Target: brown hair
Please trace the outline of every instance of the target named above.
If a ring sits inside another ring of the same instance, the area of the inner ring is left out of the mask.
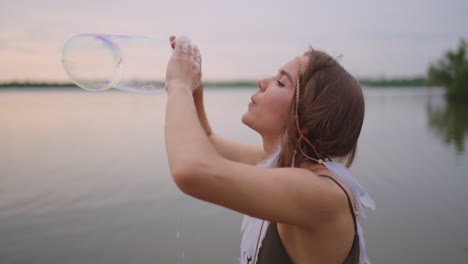
[[[344,163],[349,168],[352,164],[356,155],[357,145],[363,122],[365,107],[362,89],[356,79],[352,76],[333,58],[324,52],[311,49],[303,55],[308,56],[309,64],[301,66],[306,69],[303,74],[298,77],[300,91],[297,112],[297,116],[304,140],[300,140],[301,134],[296,123],[296,103],[298,92],[293,96],[289,112],[290,117],[284,124],[281,140],[281,152],[276,167],[290,167],[294,156],[294,166],[298,168],[304,160],[308,159],[305,155],[318,160],[325,156]]]

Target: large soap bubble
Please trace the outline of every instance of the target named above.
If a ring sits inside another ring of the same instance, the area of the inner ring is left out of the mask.
[[[62,62],[64,68],[69,77],[77,86],[90,91],[102,91],[113,88],[136,93],[157,94],[163,92],[164,84],[165,68],[168,60],[171,54],[169,45],[163,45],[163,42],[148,37],[100,34],[80,34],[67,41],[63,49]]]

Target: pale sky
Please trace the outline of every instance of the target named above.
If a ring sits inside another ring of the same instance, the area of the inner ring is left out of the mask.
[[[456,47],[461,36],[468,40],[468,0],[429,0],[383,1],[371,0],[357,1],[272,0],[248,1],[244,0],[228,1],[201,0],[185,1],[173,0],[167,1],[155,0],[109,1],[87,0],[72,1],[60,0],[0,0],[0,82],[37,80],[42,81],[69,81],[61,65],[61,51],[64,44],[70,37],[83,33],[100,33],[142,35],[165,40],[172,34],[186,34],[199,46],[203,56],[203,72],[205,80],[254,80],[275,74],[278,68],[305,51],[309,45],[327,52],[335,57],[342,55],[340,63],[356,77],[406,77],[425,74],[428,64],[441,56],[445,50]]]

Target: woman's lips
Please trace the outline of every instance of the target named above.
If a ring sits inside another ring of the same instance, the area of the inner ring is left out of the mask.
[[[251,98],[251,102],[249,103],[249,107],[254,106],[256,104],[254,98],[253,100],[253,95]]]
[[[251,100],[251,101],[253,104],[257,104],[256,103],[254,99],[252,95]]]

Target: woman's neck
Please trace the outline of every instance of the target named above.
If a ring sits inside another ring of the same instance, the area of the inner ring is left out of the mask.
[[[266,136],[262,136],[263,140],[263,148],[267,156],[269,156],[276,152],[278,148],[279,146],[280,148],[280,139],[278,136],[272,137]]]

